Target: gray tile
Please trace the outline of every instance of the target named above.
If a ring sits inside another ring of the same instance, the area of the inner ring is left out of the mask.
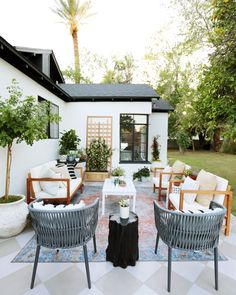
[[[33,266],[29,265],[9,275],[4,277],[5,278],[0,279],[0,283],[1,289],[0,287],[1,293],[3,289],[4,291],[5,292],[0,294],[14,295],[21,295],[28,291],[30,289],[30,285],[32,273],[32,267]],[[36,287],[40,282],[36,274],[35,285]]]
[[[167,291],[167,267],[163,266],[161,268],[150,277],[150,279],[145,282],[146,285],[153,290],[158,294],[169,294]],[[179,275],[173,271],[172,270],[171,283],[171,294],[182,295],[187,294],[188,291],[191,287],[192,283],[186,279]]]
[[[73,266],[61,272],[44,283],[44,284],[51,295],[76,295],[87,287],[87,282],[86,278],[82,272],[74,265]]]
[[[219,249],[222,253],[223,254],[228,257],[234,259],[236,259],[236,250],[235,252],[236,246],[226,242],[223,242],[219,247]]]
[[[20,247],[18,243],[15,239],[16,238],[12,238],[1,242],[0,245],[0,257],[6,256],[12,253],[13,252],[20,251]]]
[[[221,273],[219,273],[219,290],[217,291],[215,290],[214,271],[214,270],[208,267],[205,268],[205,269],[200,275],[195,283],[198,286],[206,291],[212,293],[210,294],[225,295],[235,295],[236,293],[236,281]]]
[[[104,295],[121,295],[121,294],[125,295],[127,294],[132,295],[142,285],[141,282],[134,277],[128,272],[124,269],[117,267],[118,268],[113,268],[110,272],[105,275],[96,282],[95,285]]]

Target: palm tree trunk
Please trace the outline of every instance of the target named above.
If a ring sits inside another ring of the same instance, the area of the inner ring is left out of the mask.
[[[74,54],[74,59],[75,75],[75,83],[80,83],[80,59],[79,55],[78,38],[78,34],[77,30],[73,30],[72,35],[73,40]]]
[[[10,174],[12,159],[12,144],[9,144],[7,147],[7,160],[6,171],[5,188],[5,199],[8,200],[10,184]]]

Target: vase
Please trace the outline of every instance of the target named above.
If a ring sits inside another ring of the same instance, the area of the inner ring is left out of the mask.
[[[18,234],[25,228],[27,220],[28,211],[28,207],[25,201],[25,196],[21,195],[18,195],[22,197],[21,199],[15,202],[10,203],[6,203],[0,204],[0,238],[8,238],[14,236]]]
[[[120,206],[120,218],[124,219],[128,219],[129,217],[129,205],[128,207],[124,207]]]

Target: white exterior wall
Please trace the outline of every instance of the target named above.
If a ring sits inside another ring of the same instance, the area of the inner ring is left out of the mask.
[[[46,139],[35,143],[32,147],[28,146],[24,143],[13,145],[13,155],[10,193],[25,193],[26,189],[26,180],[27,174],[30,168],[56,158],[58,154],[58,139]],[[9,96],[6,87],[10,85],[13,78],[14,78],[19,82],[19,86],[23,91],[23,97],[31,95],[37,98],[38,95],[54,103],[59,106],[59,113],[62,118],[65,116],[64,111],[66,103],[24,74],[0,58],[0,96],[7,98]],[[3,195],[4,189],[6,158],[6,149],[0,148],[0,196]],[[60,123],[60,131],[64,130],[63,119]]]
[[[150,165],[147,164],[119,164],[120,133],[120,113],[143,114],[149,114],[149,141],[148,146],[150,151],[151,142],[153,135],[159,134],[161,142],[161,158],[165,164],[166,163],[167,153],[165,149],[167,146],[167,131],[168,115],[160,113],[151,114],[151,102],[83,102],[79,103],[75,102],[66,104],[65,126],[67,130],[71,128],[75,129],[81,139],[80,147],[86,147],[86,138],[87,116],[112,116],[113,120],[112,125],[113,123],[112,146],[113,150],[112,161],[112,167],[122,166],[126,171],[126,176],[129,177],[140,168]],[[151,155],[149,151],[148,161],[151,161]]]
[[[151,147],[153,139],[153,137],[159,135],[158,143],[160,144],[160,156],[161,162],[164,166],[167,165],[167,149],[168,129],[168,113],[152,113],[149,118],[150,127],[149,130],[149,160],[153,159],[152,158],[151,154],[152,150],[150,147]]]

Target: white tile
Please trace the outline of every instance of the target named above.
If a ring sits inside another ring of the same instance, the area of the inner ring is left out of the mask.
[[[204,269],[205,267],[202,263],[194,261],[190,261],[192,262],[173,262],[172,265],[172,270],[178,274],[179,275],[192,282],[194,282],[200,274]]]
[[[24,292],[24,295],[50,295],[50,294],[46,288],[43,284],[39,284],[41,285],[38,285],[32,289],[28,290],[25,294]]]
[[[151,289],[145,285],[143,285],[133,294],[136,295],[155,295],[158,294]]]
[[[57,275],[73,265],[72,263],[39,263],[37,269],[37,274],[41,281],[44,282]]]
[[[235,280],[236,280],[236,261],[232,261],[233,260],[229,261],[221,261],[218,263],[218,267],[219,273],[223,273],[223,274],[228,276]],[[212,269],[214,268],[214,262],[212,261],[210,262],[208,262],[207,265],[209,267]]]
[[[132,267],[133,266],[128,266],[127,271],[129,272],[135,277],[141,281],[144,282],[156,271],[161,267],[161,264],[157,262],[153,262],[149,261],[151,262],[138,262],[137,261],[136,266]]]
[[[26,263],[11,263],[11,262],[13,259],[18,253],[18,251],[16,252],[14,252],[9,255],[5,256],[1,258],[0,259],[0,278],[2,278],[9,275],[14,272],[25,267],[26,266],[30,264]]]
[[[203,289],[195,285],[193,285],[186,295],[210,295],[213,293],[210,293]]]
[[[94,282],[95,282],[104,275],[111,271],[113,268],[113,267],[112,263],[108,262],[90,262],[89,264],[91,281]],[[84,263],[79,263],[75,265],[79,268],[80,272],[81,271],[85,274],[86,274],[85,265]]]

